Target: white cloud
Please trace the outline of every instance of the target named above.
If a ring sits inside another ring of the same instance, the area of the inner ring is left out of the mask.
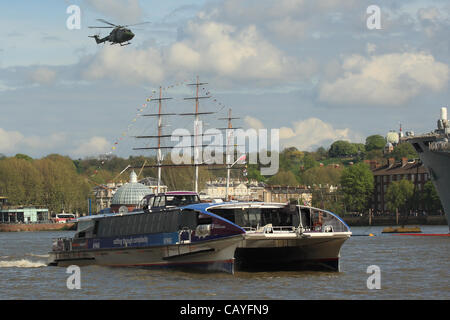
[[[256,130],[260,129],[264,129],[264,127],[263,123],[259,120],[255,118],[250,116],[246,116],[244,119],[245,123],[251,128]]]
[[[84,141],[72,152],[70,153],[77,157],[90,156],[98,156],[98,155],[106,153],[111,148],[111,144],[104,138],[102,137],[95,136],[86,141]]]
[[[359,134],[352,131],[348,128],[342,129],[335,129],[332,125],[317,118],[310,118],[308,119],[294,122],[292,127],[280,127],[280,135],[281,145],[285,147],[294,146],[301,150],[310,150],[315,147],[328,144],[333,141],[338,140],[349,140],[353,142],[362,140]]]
[[[316,147],[327,145],[336,140],[348,140],[354,142],[359,142],[363,140],[362,136],[348,128],[342,129],[336,129],[330,124],[325,122],[320,119],[312,117],[305,120],[293,122],[293,127],[283,127],[279,128],[280,145],[283,147],[289,147],[293,146],[301,150],[310,150]],[[264,124],[258,119],[248,116],[244,118],[245,123],[251,128],[256,130],[265,128]]]
[[[113,79],[120,82],[133,84],[141,81],[162,82],[164,75],[164,67],[160,50],[152,48],[144,49],[131,49],[124,51],[122,47],[116,46],[105,46],[98,53],[90,64],[85,70],[83,74],[86,79],[99,79],[106,78]]]
[[[20,132],[16,131],[7,131],[1,128],[0,129],[0,153],[8,153],[13,152],[17,150],[16,148],[18,144],[22,141],[23,141],[24,137]]]
[[[55,71],[45,67],[40,67],[30,72],[29,76],[30,80],[34,83],[41,84],[49,84],[53,83],[56,77],[56,73]]]
[[[321,84],[319,95],[320,100],[340,104],[355,104],[364,105],[368,104],[393,105],[402,105],[422,92],[429,91],[437,92],[446,89],[449,77],[449,67],[444,63],[436,61],[432,55],[424,53],[393,53],[366,58],[359,55],[354,55],[344,60],[342,67],[344,74],[333,82],[325,82]]]
[[[35,135],[27,136],[18,131],[7,131],[1,128],[0,129],[0,153],[9,154],[13,154],[18,152],[25,153],[33,153],[37,151],[53,150],[64,145],[66,141],[66,135],[63,133],[55,133],[48,136],[39,136]]]
[[[138,49],[107,46],[100,50],[85,69],[84,76],[88,79],[97,79],[108,78],[129,83],[137,83],[141,81],[160,82],[168,78],[195,73],[203,73],[221,80],[225,79],[230,81],[237,80],[263,81],[272,83],[281,81],[285,82],[305,78],[312,74],[316,66],[309,58],[304,61],[288,56],[265,39],[253,25],[240,29],[230,25],[210,21],[204,22],[194,22],[190,21],[184,31],[185,37],[167,47]]]

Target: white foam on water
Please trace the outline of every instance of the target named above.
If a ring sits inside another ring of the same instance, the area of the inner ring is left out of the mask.
[[[9,268],[13,267],[22,268],[35,268],[44,267],[48,265],[42,261],[38,261],[34,262],[26,259],[19,259],[21,260],[1,261],[0,262],[0,268]]]
[[[35,257],[46,258],[47,258],[51,255],[47,254],[37,254],[29,253],[31,254],[27,254],[27,255]]]

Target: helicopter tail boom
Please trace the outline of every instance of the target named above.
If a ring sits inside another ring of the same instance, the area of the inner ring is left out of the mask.
[[[95,36],[88,36],[95,39],[97,44],[99,44],[104,42],[108,40],[109,38],[108,36],[104,38],[100,39],[98,35],[93,35]]]

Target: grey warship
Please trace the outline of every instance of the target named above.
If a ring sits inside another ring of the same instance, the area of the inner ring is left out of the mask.
[[[440,118],[437,122],[437,129],[429,133],[417,136],[409,137],[405,140],[412,144],[415,149],[418,153],[421,160],[424,165],[428,170],[432,180],[435,186],[445,212],[450,232],[450,146],[449,142],[450,132],[450,125],[447,116],[447,108],[443,107],[441,110]]]

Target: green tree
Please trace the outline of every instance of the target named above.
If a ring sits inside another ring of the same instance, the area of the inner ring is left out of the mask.
[[[393,157],[398,161],[405,157],[406,158],[410,159],[414,159],[419,157],[413,146],[409,143],[400,143],[394,148],[393,152],[389,154],[389,157]]]
[[[373,192],[374,184],[374,178],[369,166],[361,162],[344,169],[340,180],[342,193],[348,210],[360,212],[364,211],[368,206],[369,201]]]
[[[386,144],[386,141],[384,137],[380,135],[376,134],[378,135],[372,135],[367,137],[366,140],[365,144],[365,148],[367,152],[374,150],[382,150]]]
[[[435,212],[439,210],[442,210],[442,205],[439,197],[432,181],[430,180],[425,183],[424,188],[421,194],[421,200],[423,201],[425,209],[426,210],[430,212]]]
[[[270,178],[267,182],[270,185],[275,185],[292,186],[296,186],[299,184],[294,174],[290,171],[279,171],[279,172]]]
[[[15,155],[15,158],[19,159],[28,160],[26,161],[31,161],[34,159],[29,156],[24,154],[22,154],[19,153]]]
[[[9,203],[16,205],[33,205],[41,204],[42,178],[41,174],[34,166],[34,162],[31,162],[22,158],[13,157],[11,158],[7,158],[0,162],[0,194],[8,197]]]
[[[387,207],[390,211],[394,212],[398,209],[402,212],[406,212],[409,206],[411,200],[414,193],[414,185],[411,181],[404,179],[392,182],[388,187],[385,195],[387,203]]]
[[[358,149],[356,145],[349,142],[347,141],[340,140],[333,142],[333,143],[330,147],[328,153],[330,157],[349,157],[357,154],[358,150]]]
[[[327,184],[335,186],[339,184],[341,176],[343,170],[339,167],[338,169],[333,166],[326,166],[324,167],[317,167],[311,168],[305,171],[302,175],[302,183],[309,186],[316,185],[327,185]]]

